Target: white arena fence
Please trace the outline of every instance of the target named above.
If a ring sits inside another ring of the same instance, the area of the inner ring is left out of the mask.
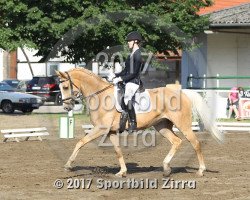
[[[216,122],[218,129],[225,133],[228,132],[250,132],[250,123],[236,122]],[[192,122],[192,130],[195,131],[204,131],[203,128],[202,124],[200,124],[197,122]],[[174,127],[173,130],[178,132],[179,131],[178,129]]]
[[[220,122],[219,119],[226,119],[227,117],[227,100],[230,90],[209,90],[203,89],[201,90],[192,90],[201,94],[208,106],[211,110],[213,115],[218,119],[217,125],[219,129],[220,130],[224,132],[250,132],[250,123],[245,123],[244,120],[240,122]],[[242,119],[250,119],[250,98],[241,98],[240,101],[240,107],[239,109],[241,116]],[[192,129],[195,131],[203,131],[203,125],[198,123],[196,120],[192,124]],[[86,131],[84,132],[89,133],[93,127],[94,126],[90,124],[88,125],[82,125],[82,128]],[[174,132],[175,131],[179,131],[177,128],[173,127]],[[249,109],[245,106],[249,104]]]
[[[246,123],[245,124],[244,119],[250,119],[250,98],[240,98],[239,103],[239,109],[240,118],[243,120],[240,122],[233,121],[231,122],[220,122],[220,120],[227,119],[228,113],[227,107],[227,103],[228,95],[231,90],[214,90],[200,89],[198,90],[192,90],[201,94],[203,98],[206,102],[208,106],[211,110],[214,117],[216,118],[218,122],[216,122],[219,129],[225,132],[250,132],[250,123]],[[198,122],[193,122],[192,125],[193,130],[201,131],[203,130],[202,125],[199,126]]]
[[[230,132],[250,132],[250,123],[234,122],[217,122],[218,129],[225,133]],[[192,130],[195,131],[204,131],[203,128],[203,126],[197,122],[192,122]],[[82,125],[82,127],[84,130],[86,134],[90,133],[92,129],[94,126],[90,124],[86,125]],[[173,127],[173,131],[178,132],[180,131],[175,127]]]
[[[1,133],[5,135],[2,136],[4,137],[3,142],[6,142],[8,139],[13,138],[18,142],[20,141],[19,138],[25,138],[24,141],[29,141],[27,140],[31,137],[35,137],[39,140],[42,141],[41,135],[42,136],[48,136],[49,134],[46,127],[42,127],[40,128],[27,128],[11,129],[7,129],[1,130]]]
[[[228,95],[231,90],[210,90],[200,89],[198,90],[192,90],[201,94],[204,100],[205,100],[212,112],[216,119],[226,119],[228,115],[227,104]],[[250,98],[240,98],[239,103],[239,111],[241,119],[250,119]]]

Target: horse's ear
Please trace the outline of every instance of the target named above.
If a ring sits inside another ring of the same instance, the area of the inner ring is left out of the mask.
[[[59,71],[55,70],[56,75],[59,76],[60,76],[60,75]]]
[[[67,78],[67,77],[66,73],[59,71],[55,70],[55,71],[57,75],[58,76],[62,78],[68,79]]]

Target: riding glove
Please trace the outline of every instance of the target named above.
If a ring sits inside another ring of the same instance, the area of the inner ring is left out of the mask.
[[[117,84],[119,82],[123,81],[121,77],[118,77],[113,79],[113,84]]]
[[[114,73],[110,73],[108,76],[108,81],[111,81],[116,77]]]

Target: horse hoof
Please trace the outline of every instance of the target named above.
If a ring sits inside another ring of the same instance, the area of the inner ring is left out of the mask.
[[[204,176],[203,172],[199,171],[197,171],[196,174],[199,178],[200,177]]]
[[[126,172],[119,172],[115,174],[115,176],[120,178],[125,177],[126,177]]]
[[[64,167],[65,171],[72,171],[73,168],[71,166],[67,166],[65,165]]]
[[[171,173],[171,169],[170,168],[166,170],[164,170],[163,175],[165,177],[169,177]]]

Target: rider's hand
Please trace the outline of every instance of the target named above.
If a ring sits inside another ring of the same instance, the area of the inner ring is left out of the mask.
[[[118,77],[113,79],[113,84],[117,84],[119,82],[123,81],[121,77]]]
[[[116,77],[114,73],[110,73],[108,76],[108,81],[111,81]]]

